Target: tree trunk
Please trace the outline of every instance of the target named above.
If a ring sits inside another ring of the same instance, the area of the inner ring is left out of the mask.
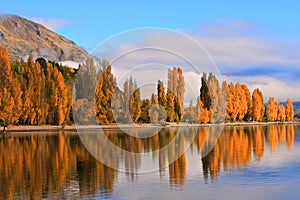
[[[3,133],[5,133],[6,129],[7,126],[5,125],[3,125]]]

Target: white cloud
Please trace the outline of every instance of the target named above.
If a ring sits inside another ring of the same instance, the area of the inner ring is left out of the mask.
[[[62,28],[71,23],[70,21],[64,19],[50,18],[34,17],[32,18],[28,18],[31,20],[37,23],[41,24],[47,28],[53,31],[58,30],[56,29]]]
[[[60,64],[71,67],[77,69],[81,63],[69,60],[65,61],[62,61],[58,63]]]
[[[123,75],[127,71],[136,70],[135,66],[140,66],[150,63],[158,63],[166,67],[181,66],[185,72],[186,80],[190,82],[192,86],[191,90],[186,92],[191,95],[193,91],[199,91],[199,81],[195,81],[196,75],[200,80],[200,75],[203,71],[208,72],[212,71],[215,75],[221,73],[225,80],[244,83],[248,84],[252,91],[257,87],[263,90],[266,99],[272,96],[281,101],[289,97],[295,100],[300,100],[300,83],[299,79],[300,71],[300,48],[299,37],[292,36],[291,39],[282,38],[279,33],[269,33],[272,31],[265,31],[268,27],[246,21],[233,19],[227,19],[211,23],[203,24],[193,31],[181,30],[186,36],[162,29],[139,29],[132,32],[128,32],[106,41],[95,49],[92,53],[102,58],[106,58],[112,62],[113,68],[119,68],[123,70]],[[147,73],[139,72],[138,79],[142,81],[146,79],[153,78],[154,80],[161,79],[162,72],[165,68],[159,68]],[[141,72],[145,69],[139,68]]]
[[[296,81],[292,81],[281,79],[280,79],[265,75],[257,75],[253,76],[222,76],[222,78],[228,82],[235,82],[244,83],[248,86],[250,91],[253,92],[255,88],[259,88],[263,93],[264,97],[264,101],[267,102],[269,99],[269,97],[274,97],[276,100],[281,101],[286,101],[288,97],[289,98],[293,99],[295,101],[299,101],[300,99],[300,80]]]

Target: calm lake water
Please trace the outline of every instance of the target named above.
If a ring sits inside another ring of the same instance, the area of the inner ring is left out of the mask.
[[[103,164],[93,157],[87,150],[76,132],[11,133],[0,137],[0,199],[114,199],[254,199],[300,199],[300,125],[270,125],[265,126],[224,127],[221,133],[212,133],[213,129],[206,127],[186,127],[179,131],[178,128],[172,128],[164,129],[150,137],[140,138],[123,133],[119,130],[107,130],[103,132],[112,143],[125,150],[136,153],[136,156],[116,155],[111,154],[106,158],[111,159],[110,167]],[[91,144],[95,150],[104,145],[96,140],[90,140]],[[170,143],[173,138],[176,142],[164,152],[157,151]],[[153,152],[151,159],[146,158],[142,152]],[[140,133],[141,129],[136,128],[129,130],[136,134]],[[147,169],[147,166],[153,166],[152,170]],[[112,166],[118,166],[116,171]],[[102,152],[101,156],[108,152]],[[97,141],[98,145],[92,144]]]

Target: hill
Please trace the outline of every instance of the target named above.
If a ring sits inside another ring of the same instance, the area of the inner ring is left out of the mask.
[[[88,54],[85,50],[78,46],[72,41],[46,28],[42,25],[18,16],[14,15],[0,15],[0,46],[4,48],[8,48],[9,54],[10,59],[15,60],[15,59],[20,60],[21,58],[26,59],[30,53],[35,58],[39,57],[43,57],[46,59],[58,62],[61,61],[67,61],[80,62],[84,61]]]

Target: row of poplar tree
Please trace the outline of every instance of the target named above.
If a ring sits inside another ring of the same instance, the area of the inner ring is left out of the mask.
[[[275,101],[274,97],[270,97],[266,105],[264,103],[264,98],[262,93],[258,88],[253,91],[252,95],[246,84],[235,83],[228,83],[225,81],[220,85],[216,77],[210,72],[207,78],[207,73],[203,73],[201,80],[200,97],[198,97],[195,108],[191,101],[189,107],[185,109],[185,114],[182,120],[187,122],[202,123],[230,122],[243,121],[247,122],[254,121],[282,121],[294,121],[294,110],[292,101],[288,98],[285,105],[279,103],[279,101]]]
[[[140,89],[133,78],[126,80],[123,86],[123,92],[116,84],[116,80],[113,75],[111,65],[106,61],[96,61],[92,58],[88,58],[84,64],[75,69],[39,58],[35,62],[31,56],[25,61],[10,61],[7,49],[0,49],[0,123],[5,126],[9,124],[36,125],[50,124],[59,125],[75,122],[88,125],[94,117],[99,124],[122,123],[159,123],[184,121],[194,123],[212,123],[228,121],[292,121],[294,114],[292,102],[289,98],[284,106],[271,97],[265,107],[262,93],[258,88],[251,94],[247,86],[243,84],[236,84],[224,82],[220,85],[214,74],[209,73],[208,77],[204,72],[201,81],[200,95],[197,99],[194,107],[191,100],[189,108],[184,108],[184,102],[185,84],[182,69],[176,67],[168,69],[168,80],[166,89],[162,81],[158,80],[157,93],[151,95],[151,99],[141,99]],[[73,117],[73,112],[79,114]]]
[[[0,122],[2,126],[6,126],[10,124],[38,125],[47,124],[59,125],[62,124],[69,119],[71,104],[71,95],[70,90],[72,82],[68,82],[68,78],[64,78],[62,74],[68,70],[71,73],[75,73],[75,70],[58,65],[57,63],[47,62],[42,58],[34,62],[34,61],[31,55],[26,62],[22,60],[18,61],[10,61],[8,55],[8,50],[0,48]],[[69,74],[64,77],[70,76]]]
[[[184,114],[184,79],[182,69],[174,67],[168,71],[168,87],[166,92],[162,81],[158,81],[157,94],[152,94],[150,99],[141,99],[141,93],[134,78],[131,77],[123,83],[123,90],[122,90],[116,86],[116,81],[112,73],[111,65],[105,61],[101,61],[95,64],[93,59],[89,58],[84,66],[79,68],[75,85],[73,109],[75,113],[75,122],[81,124],[89,124],[94,122],[92,117],[96,116],[98,124],[123,123],[152,123],[179,122]]]
[[[254,89],[252,96],[246,84],[224,82],[220,85],[216,77],[212,72],[208,75],[204,72],[201,81],[200,96],[197,98],[195,107],[191,101],[188,108],[184,108],[184,101],[185,85],[183,73],[181,67],[168,68],[168,75],[167,88],[165,88],[163,82],[158,79],[157,88],[157,92],[152,94],[150,99],[141,99],[141,93],[133,77],[125,81],[123,87],[123,91],[116,86],[116,82],[111,71],[111,67],[108,62],[103,62],[97,65],[102,66],[98,72],[91,58],[87,65],[79,71],[77,80],[83,80],[76,83],[76,100],[79,104],[74,106],[75,111],[84,107],[86,112],[81,112],[79,122],[84,124],[89,122],[91,117],[92,109],[85,109],[88,107],[92,108],[92,103],[95,98],[96,113],[97,119],[100,124],[117,123],[154,123],[177,122],[182,121],[192,123],[213,123],[243,121],[292,121],[294,117],[294,113],[292,101],[288,99],[285,105],[281,104],[271,96],[265,107],[263,95],[259,89]],[[96,88],[95,96],[88,101],[85,97],[90,95],[86,93],[93,93],[94,88]],[[94,76],[92,83],[85,84],[85,80],[89,79]],[[91,89],[86,89],[90,86]]]

